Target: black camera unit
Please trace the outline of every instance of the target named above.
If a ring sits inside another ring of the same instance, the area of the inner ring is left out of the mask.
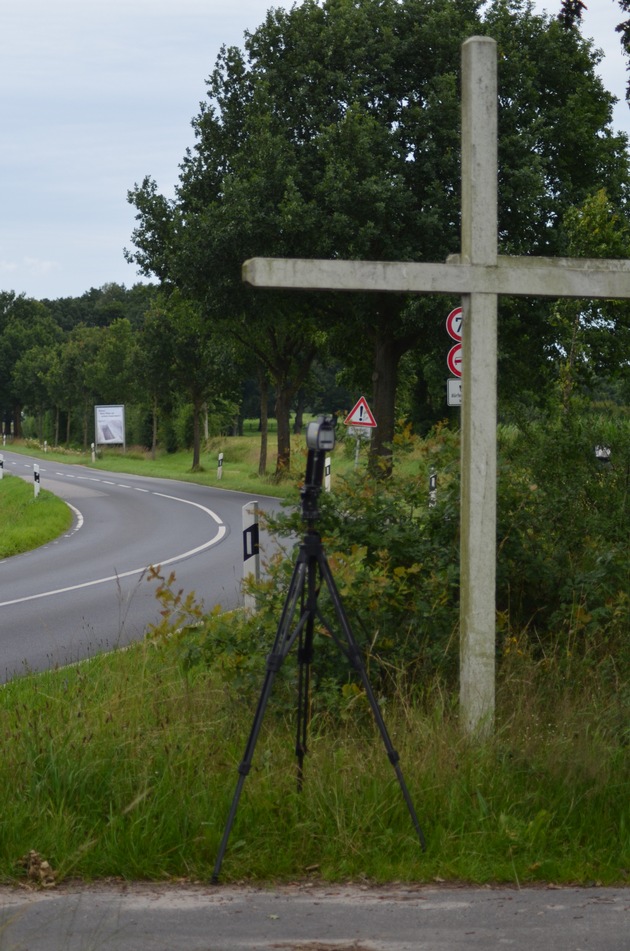
[[[319,415],[317,419],[307,424],[306,435],[306,441],[308,452],[304,484],[301,491],[302,509],[302,518],[308,523],[312,523],[319,518],[318,500],[322,486],[325,466],[326,454],[334,450],[336,419],[331,415]]]

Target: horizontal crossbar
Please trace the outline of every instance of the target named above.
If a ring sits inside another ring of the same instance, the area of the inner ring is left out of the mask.
[[[242,267],[243,280],[255,287],[293,289],[465,295],[476,293],[501,295],[615,299],[630,298],[630,260],[498,256],[496,265],[475,265],[460,261],[459,256],[452,256],[444,263],[383,262],[340,260],[269,258],[251,258]]]

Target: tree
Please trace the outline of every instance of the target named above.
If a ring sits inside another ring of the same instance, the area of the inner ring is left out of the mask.
[[[201,469],[201,415],[208,401],[229,390],[231,383],[232,355],[228,353],[212,322],[208,319],[199,303],[185,299],[178,291],[157,298],[147,315],[145,326],[149,329],[160,323],[160,337],[153,355],[159,367],[163,367],[165,372],[163,386],[185,394],[193,409],[193,449],[192,472]],[[150,386],[156,397],[156,364],[150,370]],[[170,349],[170,360],[167,368],[167,355]]]
[[[87,326],[109,326],[116,318],[127,318],[136,330],[141,326],[144,313],[156,291],[155,286],[137,283],[130,289],[115,283],[108,283],[99,288],[92,288],[79,297],[48,300],[43,301],[54,320],[65,331],[69,331],[80,324]]]
[[[55,389],[63,392],[61,407],[67,411],[67,441],[69,441],[71,414],[78,410],[81,426],[83,450],[87,450],[89,429],[94,405],[99,402],[100,397],[97,386],[99,350],[103,337],[103,329],[98,327],[87,327],[79,324],[68,334],[59,352],[59,360],[55,362],[53,372]]]
[[[605,183],[614,206],[621,207],[627,198],[626,138],[611,131],[613,99],[594,72],[598,57],[575,29],[567,30],[555,19],[535,15],[523,0],[496,0],[487,7],[474,0],[307,0],[289,11],[271,10],[261,26],[246,37],[245,50],[223,49],[208,85],[208,99],[193,123],[198,142],[183,160],[176,198],[167,202],[149,178],[129,195],[138,211],[132,258],[146,271],[172,281],[238,327],[244,341],[303,334],[298,351],[308,354],[326,339],[349,361],[364,361],[366,348],[371,349],[372,405],[378,424],[372,452],[389,460],[396,418],[397,374],[403,354],[422,346],[425,364],[443,365],[442,299],[389,295],[297,295],[249,291],[240,284],[240,263],[252,255],[361,258],[375,260],[441,260],[459,248],[460,45],[472,33],[490,33],[499,43],[500,128],[499,237],[502,252],[556,254],[566,248],[562,225],[565,211]],[[550,380],[547,355],[553,339],[547,302],[503,303],[501,357],[513,391],[520,384],[541,393]]]
[[[583,11],[587,8],[586,4],[580,0],[562,0],[562,7],[558,19],[564,28],[568,29],[580,25]]]
[[[92,380],[94,390],[102,402],[115,404],[132,402],[137,395],[138,390],[135,372],[135,363],[136,337],[130,322],[126,317],[115,317],[112,323],[99,329],[98,346],[92,370],[93,375]]]
[[[40,441],[44,439],[43,419],[45,411],[50,405],[49,373],[53,357],[54,350],[49,343],[33,346],[26,350],[17,360],[14,367],[12,376],[19,384],[20,391],[24,393],[24,410],[33,412],[37,417],[37,430]]]
[[[620,43],[627,57],[630,58],[630,19],[622,21],[616,28],[616,32],[620,33]],[[619,0],[619,5],[622,11],[627,14],[630,13],[630,0]],[[630,104],[630,80],[626,88],[626,99]],[[630,64],[626,69],[630,72]]]
[[[151,447],[152,459],[156,458],[157,449],[158,421],[160,411],[171,407],[173,396],[173,383],[171,377],[171,368],[173,360],[173,342],[171,323],[164,319],[162,311],[154,307],[146,311],[135,356],[139,387],[142,401],[146,401],[150,407],[152,424]]]
[[[25,404],[37,405],[41,396],[40,383],[41,360],[38,360],[39,370],[34,367],[35,358],[28,360],[29,351],[38,350],[40,359],[42,350],[52,350],[62,334],[44,305],[23,295],[16,295],[12,292],[0,293],[0,407],[4,421],[13,421],[13,432],[16,437],[20,437],[22,411]],[[37,386],[37,394],[32,388]]]
[[[574,388],[589,386],[602,379],[623,381],[630,380],[630,305],[627,301],[575,300],[564,299],[557,303],[554,315],[561,386],[562,404],[566,409]],[[627,219],[615,212],[603,188],[580,206],[568,210],[564,224],[569,241],[568,252],[571,257],[629,258],[630,252],[630,226]]]

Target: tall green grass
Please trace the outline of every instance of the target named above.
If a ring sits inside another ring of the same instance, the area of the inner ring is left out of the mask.
[[[451,700],[436,681],[412,698],[400,693],[384,705],[384,715],[427,839],[427,852],[422,853],[368,705],[356,696],[334,717],[320,714],[313,723],[303,792],[296,792],[291,687],[280,684],[269,705],[222,868],[222,880],[290,880],[311,875],[324,880],[423,881],[625,883],[630,867],[630,795],[629,735],[621,694],[611,693],[605,677],[590,673],[579,689],[553,657],[545,665],[520,656],[505,664],[499,677],[497,737],[480,747],[463,740]],[[124,652],[102,655],[76,667],[11,681],[0,693],[0,880],[12,881],[20,876],[17,860],[32,848],[49,861],[60,877],[159,879],[174,877],[207,880],[211,875],[255,709],[211,672],[183,673],[168,647],[144,643]]]
[[[66,504],[51,493],[42,489],[35,499],[33,486],[19,478],[5,475],[0,481],[0,559],[19,554],[50,542],[69,529],[72,522],[72,512]]]

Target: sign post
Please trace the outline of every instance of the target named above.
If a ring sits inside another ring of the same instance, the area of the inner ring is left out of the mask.
[[[353,408],[344,420],[344,425],[353,427],[356,441],[355,450],[354,468],[358,467],[361,439],[369,439],[371,434],[371,429],[376,428],[377,424],[365,398],[361,396]]]

